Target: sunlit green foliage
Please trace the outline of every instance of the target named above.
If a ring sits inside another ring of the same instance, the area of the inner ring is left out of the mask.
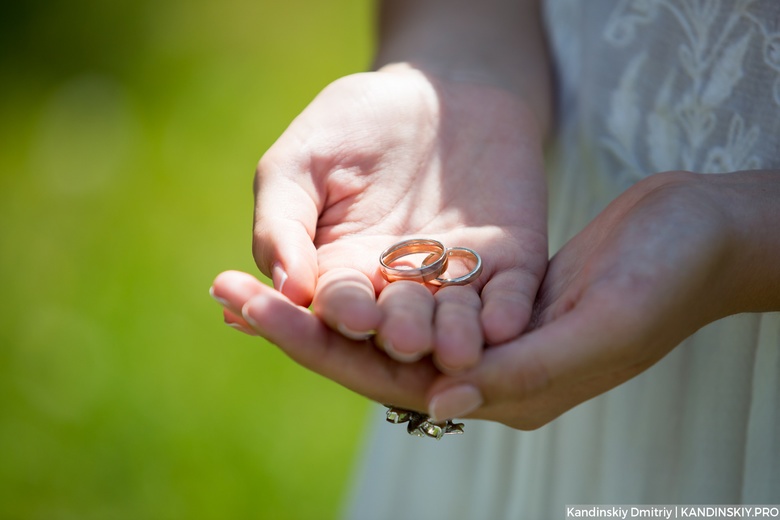
[[[366,67],[370,53],[372,5],[368,0],[224,0],[217,2],[174,0],[29,0],[4,7],[0,20],[0,284],[3,301],[0,317],[0,518],[19,519],[324,519],[336,517],[358,449],[368,403],[343,389],[294,365],[272,346],[223,326],[219,306],[207,296],[211,280],[220,270],[235,268],[256,272],[250,253],[253,172],[257,159],[299,111],[329,80]]]

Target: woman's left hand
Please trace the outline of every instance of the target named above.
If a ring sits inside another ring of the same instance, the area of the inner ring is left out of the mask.
[[[440,378],[428,391],[428,404],[436,408],[438,396],[465,395],[478,391],[484,403],[472,416],[498,421],[519,429],[536,429],[577,405],[615,387],[648,369],[699,328],[722,317],[742,312],[760,312],[780,309],[780,234],[776,225],[780,220],[780,172],[741,172],[723,175],[700,175],[680,171],[653,175],[624,192],[552,258],[537,299],[531,330],[515,341],[487,350],[479,367],[459,377]],[[441,413],[434,410],[436,418],[459,414],[455,398]]]

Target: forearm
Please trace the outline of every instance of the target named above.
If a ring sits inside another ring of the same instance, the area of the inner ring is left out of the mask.
[[[380,9],[379,32],[379,46],[374,65],[376,69],[395,63],[406,63],[446,80],[482,83],[503,88],[520,97],[537,118],[543,133],[549,129],[552,109],[551,74],[540,10],[539,1],[532,0],[382,0]]]

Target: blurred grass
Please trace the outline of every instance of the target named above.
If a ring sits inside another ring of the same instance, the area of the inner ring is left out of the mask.
[[[234,268],[256,272],[250,253],[253,169],[258,158],[316,93],[331,80],[366,67],[370,54],[372,5],[369,0],[304,1],[228,0],[217,2],[173,0],[59,1],[30,0],[5,7],[0,22],[0,285],[4,297],[0,317],[0,519],[199,519],[222,518],[318,519],[336,518],[360,441],[367,402],[341,388],[294,365],[274,347],[223,326],[218,306],[206,294],[212,278],[223,269]]]

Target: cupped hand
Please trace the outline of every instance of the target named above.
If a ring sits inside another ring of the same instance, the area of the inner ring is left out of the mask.
[[[333,82],[300,114],[260,161],[255,180],[256,200],[253,253],[261,271],[273,279],[275,288],[293,303],[305,307],[313,303],[314,312],[332,329],[351,339],[364,339],[377,332],[377,342],[395,359],[411,363],[430,353],[439,368],[452,374],[477,364],[484,342],[501,344],[525,330],[547,261],[545,180],[542,171],[542,138],[532,112],[508,91],[489,86],[440,80],[405,65],[394,65],[375,72],[352,75]],[[378,270],[380,251],[404,238],[434,238],[448,247],[464,246],[478,251],[484,260],[484,272],[472,285],[447,287],[437,291],[414,282],[387,283]],[[250,321],[264,322],[258,307],[239,300],[227,305],[227,321],[247,328],[242,311]],[[219,278],[214,286],[215,295],[225,301],[243,284],[231,274]]]
[[[458,411],[457,392],[478,392],[484,402],[472,416],[498,421],[520,429],[538,428],[573,407],[611,389],[646,370],[702,326],[736,311],[730,297],[736,293],[733,283],[734,235],[725,207],[710,176],[678,172],[653,175],[624,192],[552,258],[538,296],[531,331],[516,340],[487,350],[479,367],[458,377],[441,377],[429,390],[429,403],[444,395],[446,415]]]

